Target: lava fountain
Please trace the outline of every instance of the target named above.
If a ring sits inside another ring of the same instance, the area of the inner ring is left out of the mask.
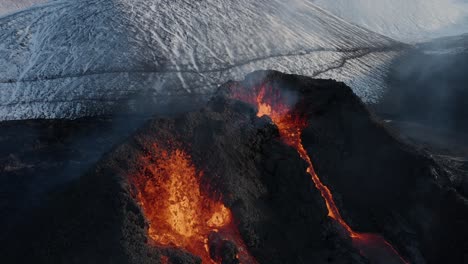
[[[332,193],[328,187],[322,183],[314,168],[312,161],[302,143],[302,130],[307,127],[307,119],[298,112],[293,110],[293,104],[287,100],[287,96],[281,93],[279,89],[275,89],[263,85],[250,92],[241,87],[232,87],[232,98],[245,102],[257,107],[257,117],[269,116],[272,121],[278,128],[280,136],[284,143],[296,149],[301,158],[308,164],[307,173],[310,175],[315,186],[320,192],[325,202],[328,212],[328,216],[338,223],[344,230],[347,236],[352,239],[354,247],[358,249],[363,256],[367,258],[373,263],[407,263],[392,246],[392,245],[379,235],[375,234],[360,233],[353,230],[342,217],[333,197]]]
[[[137,199],[149,223],[148,235],[154,244],[161,247],[174,247],[181,248],[201,258],[203,264],[212,264],[221,263],[223,259],[219,252],[224,243],[228,241],[235,244],[237,251],[232,257],[240,263],[249,264],[257,262],[250,256],[233,220],[232,212],[218,199],[214,199],[200,183],[203,173],[197,170],[188,154],[180,148],[166,149],[154,144],[150,150],[151,154],[143,158],[144,169],[130,178],[136,188]],[[170,263],[168,257],[162,256],[166,263]]]

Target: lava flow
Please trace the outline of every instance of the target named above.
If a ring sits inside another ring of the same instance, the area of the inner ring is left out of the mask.
[[[178,148],[167,150],[154,145],[149,156],[143,158],[145,170],[133,176],[132,180],[137,190],[137,199],[149,223],[148,235],[157,246],[182,248],[191,253],[201,258],[203,264],[214,264],[223,262],[223,257],[218,253],[227,241],[236,245],[238,252],[235,252],[233,258],[244,264],[256,263],[254,259],[249,255],[237,229],[233,221],[233,217],[230,210],[219,200],[211,198],[202,187],[200,183],[202,172],[198,172],[192,163],[191,158],[186,152]],[[168,258],[163,256],[167,263]]]
[[[373,234],[358,233],[351,228],[342,217],[338,208],[335,203],[333,196],[329,188],[323,184],[315,171],[312,161],[302,143],[302,131],[307,125],[307,119],[298,113],[291,110],[293,105],[288,105],[287,99],[283,97],[279,89],[274,89],[263,85],[251,94],[239,87],[234,87],[232,98],[248,103],[258,108],[257,117],[269,116],[272,121],[278,128],[280,136],[284,143],[296,149],[301,158],[308,164],[307,171],[316,187],[320,192],[325,202],[328,212],[328,216],[334,220],[344,229],[346,233],[352,240],[355,247],[366,257],[374,263],[407,263],[390,244],[381,236]]]

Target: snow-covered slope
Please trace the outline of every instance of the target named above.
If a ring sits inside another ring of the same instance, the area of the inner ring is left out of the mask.
[[[20,10],[38,3],[42,3],[48,1],[46,0],[1,0],[0,3],[0,15],[5,15],[3,14],[9,13]]]
[[[311,1],[348,21],[401,41],[414,42],[445,35],[453,35],[468,32],[468,0],[303,0],[306,1]]]
[[[303,2],[292,5],[289,1],[275,0],[214,0],[206,1],[178,0],[60,0],[0,18],[0,119],[53,118],[74,118],[87,115],[106,114],[118,107],[127,106],[130,98],[143,94],[145,98],[151,97],[168,100],[179,96],[209,94],[219,85],[231,79],[241,79],[246,73],[260,69],[274,69],[290,73],[342,80],[351,85],[357,94],[368,101],[376,101],[384,87],[384,76],[389,63],[404,48],[400,43],[343,21],[309,2]]]

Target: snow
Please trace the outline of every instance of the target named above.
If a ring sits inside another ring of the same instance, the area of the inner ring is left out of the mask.
[[[0,18],[0,120],[43,118],[69,118],[112,113],[117,108],[127,108],[134,98],[142,94],[161,100],[183,96],[210,95],[220,84],[233,79],[241,79],[249,72],[261,69],[272,69],[315,77],[332,78],[348,83],[359,96],[370,103],[378,100],[385,88],[385,74],[392,60],[406,48],[399,42],[346,22],[309,2],[297,2],[293,5],[287,1],[277,0],[216,0],[204,1],[182,0],[178,1],[168,0],[57,0]]]
[[[313,2],[345,20],[398,40],[406,42],[418,42],[441,36],[455,35],[468,32],[468,0],[303,0]]]
[[[31,6],[40,3],[46,2],[48,0],[1,0],[0,3],[0,15],[4,15],[5,14],[14,12]]]

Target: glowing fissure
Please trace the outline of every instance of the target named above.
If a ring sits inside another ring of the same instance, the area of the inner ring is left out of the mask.
[[[335,203],[333,196],[329,188],[323,184],[315,171],[312,161],[302,143],[302,130],[307,127],[307,119],[291,111],[292,107],[286,104],[279,90],[270,88],[263,85],[256,90],[254,95],[249,94],[242,88],[234,88],[232,98],[243,101],[258,107],[257,116],[259,117],[268,116],[278,128],[280,136],[284,143],[296,149],[301,158],[308,164],[307,173],[310,175],[315,186],[320,192],[325,202],[328,212],[328,216],[336,221],[346,232],[349,237],[353,240],[353,244],[357,247],[367,244],[374,243],[378,243],[386,247],[388,251],[397,256],[402,263],[407,263],[393,247],[393,246],[380,236],[373,234],[368,234],[355,232],[346,222],[342,217],[338,208]],[[361,249],[361,254],[366,255]]]
[[[202,259],[202,263],[207,264],[221,263],[222,259],[213,259],[210,251],[208,237],[214,232],[219,233],[223,241],[228,240],[235,243],[239,252],[237,256],[241,264],[257,263],[248,253],[245,245],[233,221],[232,213],[220,200],[216,200],[207,195],[200,184],[202,173],[197,171],[191,160],[190,156],[184,151],[180,149],[167,150],[153,144],[151,151],[152,155],[142,158],[145,170],[131,177],[137,192],[137,199],[149,223],[148,235],[154,244],[160,246],[177,247],[182,248]],[[168,258],[164,256],[162,260],[169,264]]]
[[[302,143],[302,131],[307,125],[306,119],[290,113],[290,108],[281,101],[281,96],[278,92],[274,94],[269,88],[261,87],[255,100],[257,104],[258,110],[257,115],[258,117],[269,116],[273,122],[278,128],[282,139],[286,144],[296,149],[300,156],[308,164],[307,173],[309,173],[316,187],[320,192],[325,201],[328,211],[328,216],[334,219],[344,227],[351,237],[358,237],[359,235],[351,229],[341,216],[332,196],[331,191],[320,180],[314,169],[311,159],[304,147]]]

